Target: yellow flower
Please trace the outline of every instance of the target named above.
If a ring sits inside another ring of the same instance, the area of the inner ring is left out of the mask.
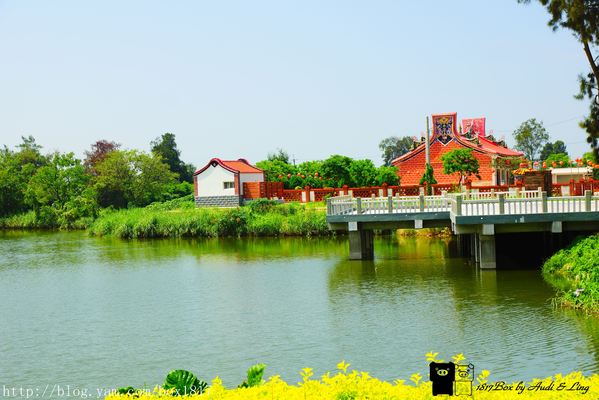
[[[458,354],[452,357],[452,359],[455,364],[459,364],[461,361],[465,360],[465,358],[463,354],[461,353]]]
[[[422,376],[418,373],[414,373],[416,374],[412,374],[410,378],[411,381],[414,382],[415,386],[418,386],[419,383],[422,378]]]
[[[313,369],[311,368],[303,368],[301,373],[300,374],[300,375],[303,379],[304,382],[307,382],[312,375],[313,377]]]
[[[347,364],[344,360],[337,364],[337,369],[341,370],[345,375],[347,373],[347,369],[350,365],[348,362]]]

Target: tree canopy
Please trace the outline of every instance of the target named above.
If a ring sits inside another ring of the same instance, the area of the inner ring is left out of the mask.
[[[465,177],[469,177],[474,175],[480,178],[478,174],[480,166],[478,160],[473,154],[471,149],[462,148],[449,151],[441,156],[441,160],[443,163],[443,173],[450,175],[455,173],[459,174],[459,184],[461,185]]]
[[[169,170],[177,174],[177,179],[181,182],[193,182],[193,166],[190,164],[185,164],[180,158],[180,152],[177,146],[174,133],[166,133],[151,142],[151,149],[153,153],[159,155],[162,159],[169,167]]]
[[[597,63],[597,55],[592,53],[599,45],[599,2],[595,0],[538,0],[540,4],[546,8],[550,15],[548,24],[554,31],[561,28],[569,30],[582,45],[585,57],[591,69],[588,74],[579,76],[580,88],[577,98],[583,100],[586,96],[590,101],[590,111],[585,120],[580,123],[581,128],[585,129],[588,135],[587,140],[591,146],[596,156],[599,156],[599,106],[596,102],[599,79],[599,67]],[[530,3],[531,0],[517,0],[521,3]]]
[[[547,160],[550,155],[562,153],[567,155],[568,154],[565,143],[560,140],[553,142],[547,142],[540,152],[540,160]]]
[[[540,151],[547,142],[549,138],[549,136],[542,122],[538,121],[534,118],[531,118],[520,125],[513,133],[514,138],[516,142],[515,148],[523,152],[526,157],[530,160],[535,161],[539,160]]]
[[[404,137],[400,138],[396,136],[392,136],[382,140],[379,144],[379,148],[382,152],[382,158],[385,166],[390,166],[392,161],[396,158],[402,155],[407,153],[412,150],[414,143],[413,139],[410,137]]]

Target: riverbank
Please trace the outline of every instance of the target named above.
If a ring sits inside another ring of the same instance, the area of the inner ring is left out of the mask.
[[[599,233],[579,240],[568,247],[559,251],[546,261],[543,267],[543,276],[551,285],[558,289],[558,295],[557,300],[560,304],[593,312],[599,312]]]
[[[213,208],[196,208],[191,195],[172,200],[153,204],[146,207],[116,210],[102,210],[96,218],[85,218],[73,221],[67,224],[61,224],[41,218],[33,211],[0,218],[0,229],[11,230],[51,230],[55,229],[68,230],[87,230],[92,236],[112,236],[125,239],[142,238],[193,237],[286,236],[333,236],[335,232],[328,229],[326,221],[326,205],[322,203],[279,203],[268,200],[256,200],[243,207],[227,209]],[[450,236],[451,232],[447,228],[416,229],[397,231],[400,236],[414,236],[441,237]]]
[[[111,236],[128,239],[133,238],[186,237],[228,237],[251,236],[324,236],[333,235],[326,224],[326,210],[322,207],[310,206],[297,203],[280,204],[266,200],[253,201],[245,207],[228,209],[208,208],[196,208],[192,201],[187,203],[175,202],[165,202],[138,209],[119,210],[102,214],[87,228],[90,234],[100,236]]]

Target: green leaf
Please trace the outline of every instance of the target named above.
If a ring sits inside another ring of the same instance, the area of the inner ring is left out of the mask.
[[[199,394],[203,393],[207,386],[207,383],[198,379],[192,372],[184,370],[172,370],[166,377],[163,388],[169,390],[174,388],[174,395],[182,395]]]
[[[257,364],[250,367],[247,371],[247,379],[237,387],[241,388],[245,388],[257,386],[261,385],[263,382],[262,378],[263,378],[264,373],[266,365],[264,364]]]

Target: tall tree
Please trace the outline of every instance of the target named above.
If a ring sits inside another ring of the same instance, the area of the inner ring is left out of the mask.
[[[540,160],[546,160],[550,155],[559,153],[568,154],[565,143],[560,140],[553,142],[547,142],[541,151],[540,156]]]
[[[534,117],[521,124],[519,128],[514,131],[513,135],[516,142],[515,148],[523,152],[528,159],[534,161],[538,160],[538,156],[540,151],[548,140],[549,136],[542,122],[538,122]]]
[[[327,178],[333,179],[335,181],[336,187],[341,187],[344,185],[350,185],[351,181],[349,169],[351,164],[353,160],[349,157],[340,155],[333,155],[323,161],[322,168],[322,175]]]
[[[177,146],[174,133],[166,133],[151,142],[151,149],[153,153],[159,155],[168,166],[171,171],[177,174],[180,182],[185,182],[183,181],[191,182],[193,179],[193,167],[189,164],[185,164],[180,158],[180,152]]]
[[[161,157],[136,151],[128,151],[116,150],[109,153],[107,157],[96,166],[98,174],[94,182],[94,186],[100,206],[105,207],[112,206],[118,208],[130,206],[144,206],[152,202],[162,200],[167,190],[168,185],[176,181],[176,174],[170,171],[168,165],[163,162]]]
[[[276,152],[270,153],[268,153],[267,160],[270,161],[280,161],[286,164],[290,164],[289,163],[290,158],[288,153],[284,150],[280,148],[278,148]]]
[[[57,152],[49,156],[49,163],[37,170],[29,183],[27,191],[34,202],[38,205],[56,205],[61,206],[72,198],[80,194],[85,188],[89,178],[85,173],[84,169],[79,160],[75,158],[73,153],[62,154]]]
[[[83,165],[84,165],[87,171],[94,175],[96,174],[95,167],[98,163],[104,160],[109,153],[119,148],[121,145],[115,142],[102,139],[95,142],[91,147],[91,151],[85,151],[85,157]]]
[[[400,138],[395,136],[391,136],[382,140],[379,144],[379,148],[382,152],[382,158],[385,166],[390,166],[392,161],[396,158],[400,156],[409,152],[412,148],[414,144],[414,140],[410,137],[404,137]]]
[[[441,160],[443,163],[443,173],[450,175],[455,173],[459,174],[459,184],[461,185],[465,177],[468,177],[475,174],[480,180],[479,171],[480,166],[477,158],[473,154],[472,149],[457,149],[449,151],[441,156]]]
[[[590,100],[590,115],[579,124],[588,134],[587,140],[590,144],[596,156],[599,156],[599,105],[596,101],[599,81],[599,64],[596,50],[599,46],[599,1],[595,0],[538,0],[547,10],[551,17],[548,24],[554,31],[561,28],[571,31],[576,39],[581,43],[584,55],[590,67],[590,72],[585,76],[580,74],[580,91],[576,97],[581,100],[586,97]],[[530,0],[517,0],[521,3],[530,3]]]

